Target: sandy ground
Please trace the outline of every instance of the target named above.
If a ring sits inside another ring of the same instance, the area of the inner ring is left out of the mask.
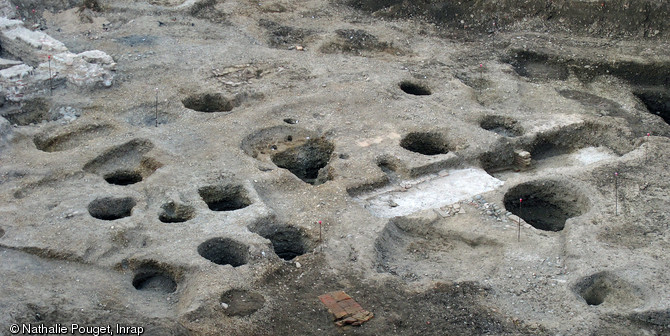
[[[625,10],[640,4],[573,2],[597,21],[587,24],[566,5],[546,8],[528,1],[524,19],[503,5],[493,8],[427,6],[399,2],[251,1],[112,1],[92,10],[64,1],[48,5],[16,0],[21,12],[74,52],[96,49],[109,53],[119,65],[113,87],[84,92],[61,84],[37,106],[48,113],[6,103],[1,110],[56,116],[4,129],[0,159],[0,334],[9,336],[11,324],[41,326],[109,326],[142,327],[145,335],[670,335],[669,180],[670,62],[667,23],[653,13],[667,13],[667,3],[650,1],[627,16]],[[361,326],[337,327],[317,296],[342,289],[376,316]],[[530,153],[531,161],[523,163],[523,151]]]

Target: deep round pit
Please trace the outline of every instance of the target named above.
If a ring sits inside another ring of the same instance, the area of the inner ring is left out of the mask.
[[[105,175],[104,178],[108,183],[118,185],[129,185],[137,183],[142,181],[143,179],[142,175],[138,171],[124,170],[119,170]]]
[[[184,107],[197,111],[202,112],[225,112],[233,110],[234,105],[231,99],[226,98],[226,97],[219,93],[206,93],[204,94],[198,94],[192,95],[182,100]]]
[[[295,146],[274,154],[271,158],[274,164],[281,168],[285,168],[304,182],[315,185],[322,184],[329,178],[324,170],[322,174],[322,169],[328,165],[331,155],[334,150],[334,145],[329,141],[322,139],[311,139],[299,146]]]
[[[406,135],[400,142],[400,146],[407,150],[425,155],[432,155],[447,154],[450,149],[448,143],[440,133],[434,132],[413,132]]]
[[[195,214],[195,210],[192,206],[176,203],[171,201],[171,202],[166,203],[161,206],[161,212],[159,215],[159,220],[164,223],[178,223],[185,222],[193,218]]]
[[[90,215],[95,218],[103,220],[115,220],[130,216],[133,208],[136,204],[136,201],[130,197],[114,198],[116,197],[105,197],[103,198],[98,198],[88,204],[88,210]]]
[[[260,294],[246,290],[236,289],[227,291],[221,295],[220,302],[224,308],[224,313],[229,316],[249,316],[263,307],[265,303],[264,297]]]
[[[280,258],[286,260],[291,260],[298,256],[302,255],[308,252],[308,237],[300,230],[292,226],[274,225],[270,225],[272,226],[262,227],[255,231],[263,237],[271,241],[275,254]]]
[[[136,270],[132,283],[137,290],[168,294],[176,291],[177,285],[172,275],[159,267],[152,265],[145,265]]]
[[[250,200],[244,187],[240,185],[215,185],[213,186],[207,186],[199,188],[199,194],[203,200],[208,206],[211,211],[232,211],[245,208],[253,203]]]
[[[507,117],[492,115],[490,115],[483,118],[480,122],[480,126],[484,129],[505,137],[515,137],[519,136],[523,134],[523,130],[517,123],[517,121],[511,118]]]
[[[432,93],[429,88],[423,85],[408,81],[404,81],[399,84],[400,89],[404,92],[408,94],[422,96],[427,95],[431,95]]]
[[[216,264],[223,265],[230,265],[234,267],[238,267],[246,264],[248,259],[248,250],[247,246],[239,242],[229,238],[212,238],[200,244],[197,249],[199,254],[204,258]]]
[[[575,188],[558,181],[543,180],[524,183],[511,188],[504,196],[504,204],[506,209],[521,218],[529,224],[540,230],[557,232],[564,229],[566,220],[580,215],[586,212],[589,207],[589,202],[584,195]]]

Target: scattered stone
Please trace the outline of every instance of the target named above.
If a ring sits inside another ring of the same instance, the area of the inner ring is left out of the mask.
[[[300,263],[296,261],[295,264],[296,268],[301,268],[301,263]]]
[[[223,309],[228,309],[229,307],[229,305],[227,303],[221,302],[221,307],[222,305]]]
[[[87,51],[78,54],[70,53],[63,43],[42,32],[30,30],[24,27],[22,21],[0,18],[0,41],[3,51],[21,60],[21,62],[4,60],[0,61],[0,94],[10,101],[19,102],[27,98],[46,93],[50,88],[66,82],[80,88],[93,88],[98,86],[109,87],[113,83],[116,64],[109,55],[99,50]]]
[[[433,210],[440,216],[444,218],[449,217],[451,216],[449,211],[446,211],[442,209],[438,208]]]

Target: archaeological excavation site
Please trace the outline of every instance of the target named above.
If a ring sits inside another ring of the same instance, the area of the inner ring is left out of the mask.
[[[203,335],[222,336],[365,335],[641,335],[670,335],[670,3],[666,0],[461,0],[262,0],[0,0],[0,335]]]

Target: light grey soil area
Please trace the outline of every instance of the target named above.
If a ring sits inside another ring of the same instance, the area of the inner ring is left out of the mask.
[[[101,49],[118,63],[112,87],[81,91],[62,81],[44,95],[19,104],[6,101],[0,113],[0,189],[0,335],[10,334],[10,324],[99,326],[116,324],[144,327],[144,335],[670,335],[670,52],[670,4],[666,1],[468,1],[275,0],[15,1],[19,16],[30,26],[60,40],[73,52]],[[317,296],[342,289],[375,317],[362,325],[338,327]]]

